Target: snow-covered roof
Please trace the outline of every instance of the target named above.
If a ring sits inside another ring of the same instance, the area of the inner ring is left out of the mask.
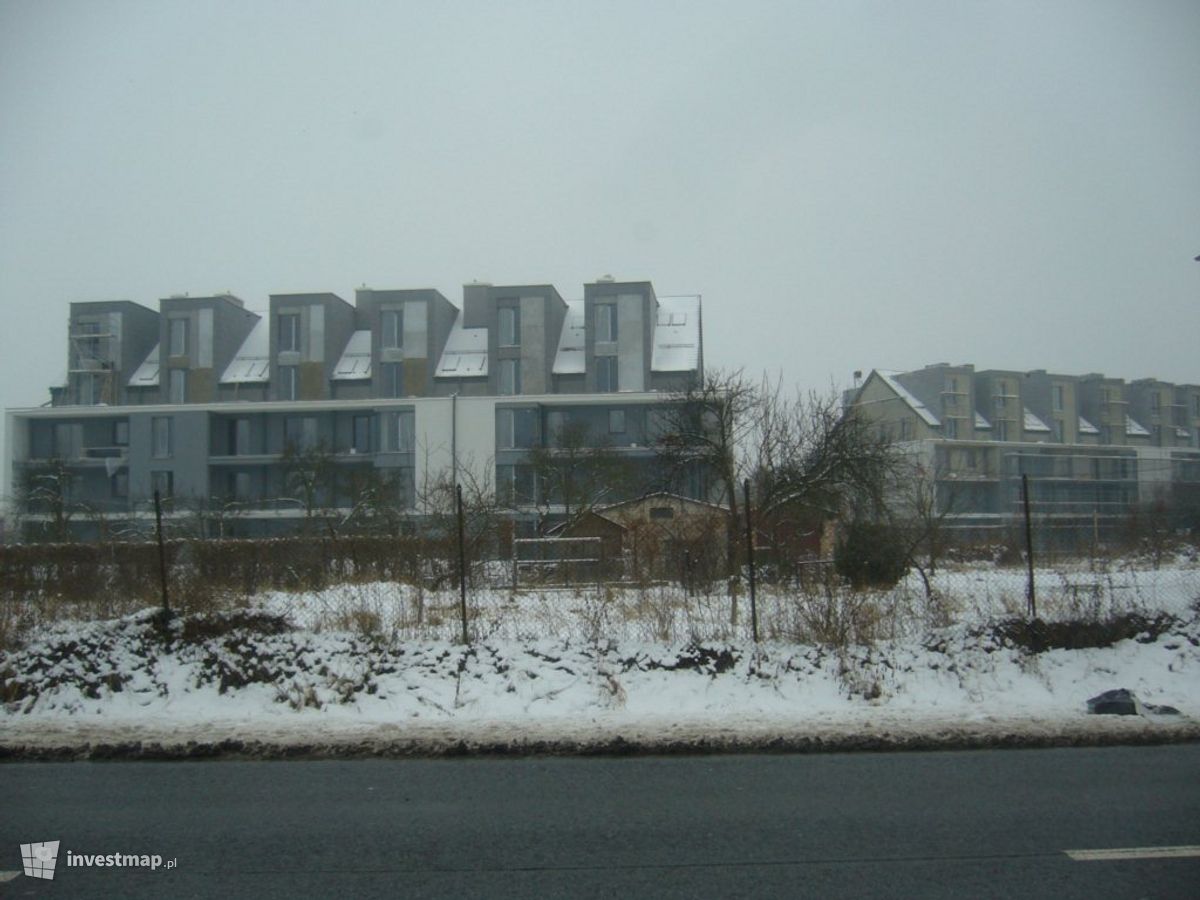
[[[128,381],[128,387],[137,387],[156,386],[160,385],[159,345],[157,343],[146,358],[135,371]]]
[[[977,411],[975,412],[974,427],[978,430],[982,430],[991,429],[992,427],[989,421],[980,413]]]
[[[460,311],[448,336],[444,351],[435,372],[435,377],[452,378],[486,377],[488,373],[488,337],[486,328],[462,328],[463,312]]]
[[[1180,427],[1176,427],[1175,430],[1176,437],[1185,440],[1190,438],[1190,433],[1187,428]]]
[[[1038,417],[1027,408],[1023,408],[1023,414],[1024,418],[1023,427],[1025,431],[1050,433],[1051,429]]]
[[[654,334],[651,370],[661,372],[693,371],[699,368],[701,334],[700,327],[701,306],[699,296],[658,297],[658,314]]]
[[[894,371],[875,369],[875,373],[930,426],[937,427],[941,424],[937,417],[919,400],[901,384],[896,377],[899,373]]]
[[[1101,432],[1091,423],[1083,417],[1079,415],[1078,424],[1078,431],[1083,434],[1097,435]]]
[[[332,373],[332,380],[363,380],[371,378],[371,330],[360,330],[354,332],[350,338],[342,355]]]
[[[585,370],[585,309],[583,300],[565,300],[567,308],[555,358],[552,368],[552,374],[583,374]]]
[[[269,321],[265,317],[258,320],[220,378],[221,384],[246,383],[266,383],[269,379]]]
[[[1138,436],[1149,436],[1150,432],[1144,427],[1131,418],[1130,416],[1126,415],[1126,425],[1125,430],[1127,435]]]

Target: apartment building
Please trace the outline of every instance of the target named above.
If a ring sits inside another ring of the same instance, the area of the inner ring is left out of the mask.
[[[907,446],[936,481],[938,501],[949,523],[980,536],[1007,527],[1023,509],[1022,481],[1027,480],[1032,511],[1046,524],[1096,533],[1116,526],[1133,511],[1182,501],[1200,507],[1200,384],[1177,385],[1149,378],[1130,382],[1100,374],[1068,375],[1044,371],[976,370],[974,366],[940,363],[905,372],[875,369],[847,398],[847,405],[873,420],[884,433]]]
[[[318,456],[327,476],[315,500],[325,515],[348,515],[364,483],[385,484],[393,502],[417,522],[428,485],[446,479],[493,486],[521,522],[554,513],[557,498],[532,469],[531,454],[561,445],[564,433],[621,460],[632,474],[608,500],[661,486],[655,446],[662,407],[703,373],[701,304],[698,296],[658,297],[650,282],[604,280],[584,285],[582,299],[564,300],[553,285],[465,285],[460,309],[434,289],[357,289],[353,304],[332,293],[272,294],[265,314],[249,310],[236,296],[168,297],[154,310],[129,301],[70,304],[67,382],[52,388],[50,406],[7,411],[6,477],[24,519],[35,523],[69,507],[73,534],[94,534],[98,523],[145,520],[157,490],[172,514],[218,515],[230,521],[229,533],[253,535],[289,532],[310,509],[289,480],[289,468]],[[702,498],[707,488],[699,473],[675,489]]]

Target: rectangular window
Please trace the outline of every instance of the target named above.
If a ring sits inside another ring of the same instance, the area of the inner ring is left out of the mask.
[[[113,445],[120,447],[128,446],[129,440],[129,424],[127,420],[119,420],[113,423]]]
[[[153,471],[151,474],[151,483],[152,493],[157,492],[161,500],[165,501],[173,498],[173,472],[169,471]]]
[[[296,450],[303,450],[315,447],[318,442],[318,422],[316,417],[310,416],[290,416],[285,419],[284,426],[284,435],[285,447],[290,447]]]
[[[118,499],[128,498],[128,470],[122,470],[113,474],[110,479],[110,492],[112,497]]]
[[[1057,412],[1063,411],[1065,407],[1065,389],[1063,385],[1056,383],[1053,387],[1053,410]]]
[[[497,449],[529,449],[537,446],[537,417],[536,410],[529,408],[502,408],[497,410]]]
[[[618,390],[618,361],[616,357],[607,356],[603,357],[596,357],[596,390],[602,392],[612,392]]]
[[[512,306],[499,307],[499,346],[518,346],[520,342],[520,322],[519,309]]]
[[[597,304],[595,313],[596,327],[596,334],[595,341],[600,342],[615,342],[618,336],[617,323],[617,308],[614,303]]]
[[[355,415],[353,419],[352,449],[356,453],[369,453],[371,449],[371,415]]]
[[[958,436],[958,420],[954,418],[948,417],[944,419],[944,436],[949,439],[956,439]]]
[[[232,455],[246,455],[251,453],[250,442],[250,419],[239,418],[229,422],[230,451]]]
[[[410,453],[415,451],[415,415],[412,411],[398,412],[396,423],[395,438],[395,448],[396,452]]]
[[[1152,410],[1156,413],[1160,412],[1161,408],[1161,395],[1156,391],[1151,393],[1151,404]]]
[[[532,467],[527,465],[498,465],[497,470],[497,494],[501,502],[516,506],[530,505],[535,502],[535,479]]]
[[[1062,443],[1064,439],[1064,424],[1062,419],[1057,418],[1052,420],[1053,433],[1055,442]]]
[[[168,402],[175,404],[182,404],[186,402],[186,391],[187,369],[168,369]]]
[[[905,441],[913,439],[913,420],[907,418],[900,420],[899,436],[901,440]],[[947,419],[947,421],[956,421],[952,419]]]
[[[280,366],[278,369],[280,385],[279,386],[279,396],[281,400],[294,400],[298,399],[298,367],[294,366]]]
[[[173,422],[171,418],[165,417],[154,417],[152,421],[152,449],[154,458],[168,458],[172,456],[173,450]]]
[[[1008,441],[1008,420],[998,419],[994,422],[996,440],[1003,441]]]
[[[80,360],[101,360],[100,337],[90,337],[90,335],[100,335],[100,322],[77,322],[76,327],[76,334],[84,336],[79,339],[77,343]]]
[[[519,360],[509,359],[499,360],[499,384],[498,391],[500,395],[517,395],[521,393]]]
[[[251,495],[251,477],[249,472],[245,471],[239,471],[232,474],[231,482],[231,492],[234,499],[240,501],[245,501],[250,499]]]
[[[300,348],[300,317],[298,313],[287,313],[278,315],[278,352],[298,352]]]
[[[389,309],[382,311],[382,339],[381,346],[385,349],[403,349],[403,309]]]
[[[169,323],[169,356],[180,357],[187,356],[188,348],[188,318],[170,318]]]
[[[403,368],[401,363],[382,363],[381,368],[381,386],[382,396],[390,398],[403,397]]]
[[[626,432],[626,419],[625,410],[621,409],[614,409],[609,411],[609,433],[622,434]]]

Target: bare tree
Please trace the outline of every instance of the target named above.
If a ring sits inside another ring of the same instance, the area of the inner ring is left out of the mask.
[[[65,460],[56,456],[46,460],[26,464],[17,479],[15,505],[20,514],[30,520],[34,516],[45,516],[44,524],[39,530],[42,536],[54,542],[65,542],[71,539],[71,523],[75,515],[89,512],[88,506],[73,499],[75,477]]]
[[[630,466],[617,452],[607,439],[594,440],[586,423],[568,422],[553,435],[547,445],[531,449],[528,458],[539,488],[539,498],[544,516],[549,515],[552,504],[562,504],[564,521],[568,526],[607,500],[621,495],[631,482]]]
[[[932,600],[934,596],[932,581],[949,543],[949,529],[946,521],[961,507],[961,492],[945,478],[947,466],[936,456],[932,465],[918,459],[899,465],[894,481],[892,517],[898,527],[896,532],[904,542],[907,561],[921,577],[927,600]]]
[[[284,448],[281,459],[285,490],[296,495],[304,511],[303,530],[307,533],[312,532],[321,500],[333,490],[335,474],[335,464],[333,456],[327,445],[322,442],[307,446],[300,446],[290,441]]]

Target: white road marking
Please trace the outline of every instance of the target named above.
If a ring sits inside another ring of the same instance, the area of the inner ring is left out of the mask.
[[[0,871],[0,883],[2,883],[10,881],[23,873],[19,870],[14,870],[12,871]]]
[[[1174,846],[1172,847],[1150,847],[1083,850],[1068,850],[1064,851],[1070,858],[1076,861],[1120,860],[1166,858],[1200,857],[1200,846]]]

